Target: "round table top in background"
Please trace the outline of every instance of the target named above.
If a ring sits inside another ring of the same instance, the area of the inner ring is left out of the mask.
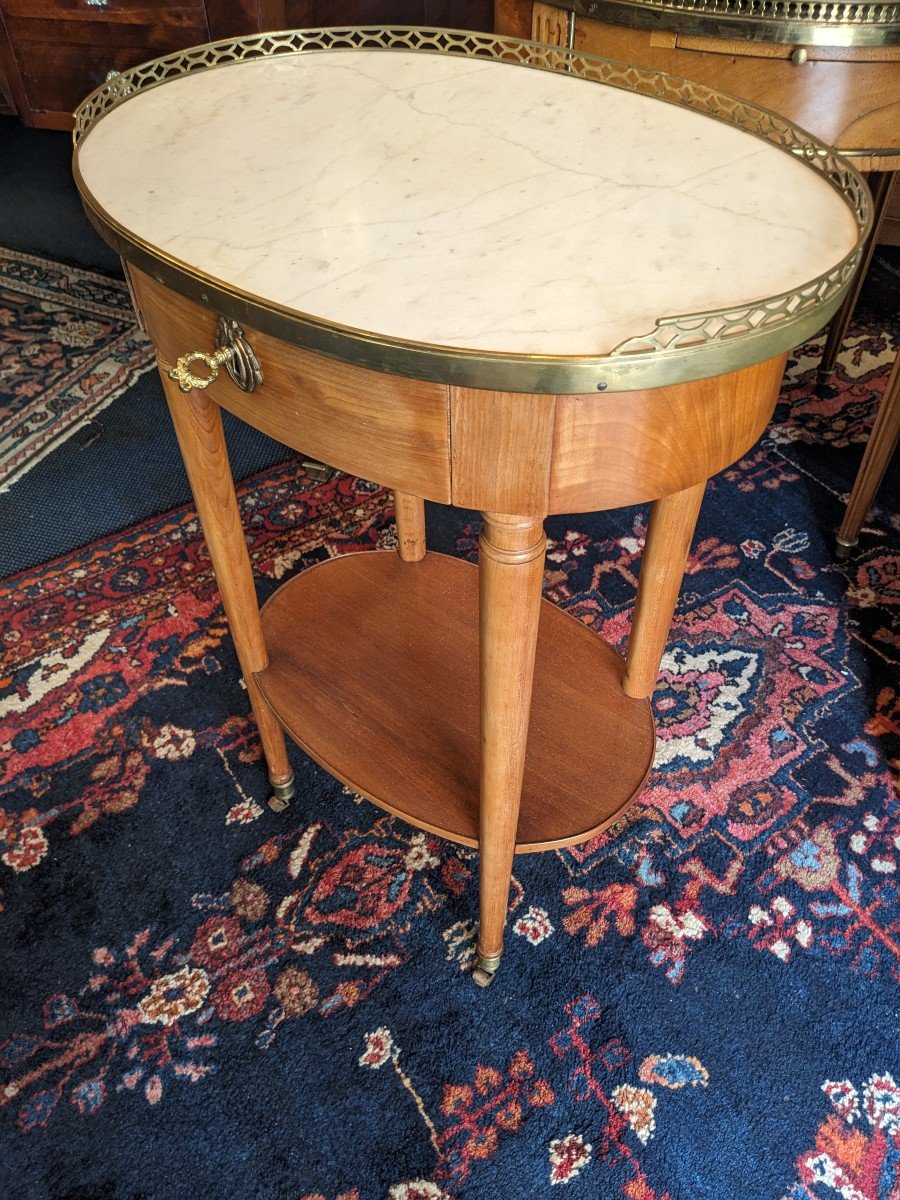
[[[390,359],[392,347],[430,361],[444,347],[455,361],[600,360],[630,350],[634,358],[665,355],[666,346],[641,347],[658,322],[685,314],[726,312],[794,293],[845,264],[860,243],[862,213],[827,175],[781,146],[692,109],[557,70],[531,70],[495,58],[421,52],[401,46],[391,49],[362,48],[250,58],[134,90],[79,136],[75,168],[89,214],[144,270],[216,286],[254,326],[253,305],[297,319],[297,328],[317,331],[310,347],[366,363],[353,344],[381,348],[387,359],[366,364],[428,378],[441,374]]]
[[[689,6],[681,0],[554,0],[554,4],[583,16],[609,23],[651,30],[669,30],[686,34],[780,44],[844,48],[900,45],[900,4],[893,0],[809,0],[806,4],[792,0],[692,0]]]

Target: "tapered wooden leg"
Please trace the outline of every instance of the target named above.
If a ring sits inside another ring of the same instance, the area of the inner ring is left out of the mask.
[[[841,306],[831,320],[822,357],[817,373],[819,382],[826,383],[834,368],[839,351],[847,333],[858,299],[888,208],[888,202],[894,182],[900,172],[870,172],[866,178],[873,196],[873,223],[858,270]]]
[[[484,524],[479,544],[480,590],[480,699],[481,745],[479,836],[480,919],[475,980],[483,985],[489,983],[501,956],[526,751],[546,543],[541,519],[484,513]]]
[[[860,528],[884,475],[891,457],[900,439],[900,354],[897,354],[885,393],[881,400],[865,451],[848,503],[844,518],[837,535],[837,558],[846,559],[857,542]]]
[[[627,655],[623,689],[628,696],[643,699],[651,697],[655,687],[705,488],[705,482],[658,500],[652,504],[638,586],[634,618]]]
[[[426,536],[424,502],[421,498],[402,492],[394,491],[395,514],[398,534],[398,552],[404,561],[414,562],[422,560],[426,553]]]
[[[160,369],[163,384],[237,654],[256,721],[275,794],[269,803],[278,812],[287,806],[293,793],[293,776],[287,755],[283,729],[257,688],[253,674],[268,665],[253,576],[236,498],[219,408],[202,390],[184,394]]]

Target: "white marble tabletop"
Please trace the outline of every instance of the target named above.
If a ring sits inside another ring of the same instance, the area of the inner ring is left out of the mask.
[[[81,179],[97,205],[118,223],[165,254],[234,288],[329,322],[413,342],[509,353],[597,356],[652,330],[658,318],[752,302],[793,288],[828,270],[851,250],[857,238],[854,217],[844,200],[814,171],[760,139],[686,109],[577,78],[491,61],[397,51],[357,50],[252,60],[183,77],[138,94],[100,119],[78,148]]]

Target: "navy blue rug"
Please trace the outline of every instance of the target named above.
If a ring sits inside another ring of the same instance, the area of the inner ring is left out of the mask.
[[[190,494],[149,341],[139,330],[124,280],[34,255],[0,248],[0,577],[43,562],[188,499]],[[239,479],[292,456],[288,449],[226,414],[225,423],[234,472]]]
[[[257,740],[193,509],[180,506],[8,580],[0,595],[0,823],[2,1024],[0,1193],[12,1200],[195,1200],[196,1196],[269,1200],[459,1200],[554,1196],[634,1200],[898,1200],[900,1189],[900,1057],[898,1039],[900,813],[891,766],[898,760],[898,519],[887,483],[848,566],[832,561],[833,535],[891,359],[883,327],[861,324],[850,339],[833,387],[814,393],[815,346],[794,356],[775,421],[757,448],[710,483],[656,700],[660,755],[641,802],[619,826],[578,849],[516,859],[505,960],[491,989],[472,986],[476,855],[415,831],[350,794],[295,749],[298,796],[285,815],[272,814]],[[325,556],[393,544],[389,492],[343,475],[318,484],[292,463],[268,468],[240,488],[260,594]],[[644,508],[551,520],[545,593],[621,647],[627,636],[647,514]],[[456,553],[474,557],[477,525],[463,513],[437,531]]]
[[[4,493],[60,445],[94,419],[119,396],[128,391],[140,377],[154,368],[152,345],[138,328],[124,282],[0,247],[0,490]]]

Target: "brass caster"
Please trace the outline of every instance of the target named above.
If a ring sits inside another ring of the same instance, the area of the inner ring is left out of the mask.
[[[816,396],[821,399],[828,399],[830,396],[830,391],[833,385],[833,371],[830,369],[819,369],[816,374],[816,381],[814,387],[814,391]]]
[[[840,561],[845,561],[849,559],[853,550],[857,547],[857,542],[847,542],[836,537],[835,548],[835,557]]]
[[[273,794],[268,801],[268,805],[272,811],[281,813],[289,807],[291,800],[295,793],[295,781],[292,774],[289,779],[282,783],[272,783],[273,790]]]
[[[501,955],[487,956],[478,953],[477,958],[477,964],[472,973],[473,981],[480,987],[488,987],[492,982],[500,962]]]
[[[326,482],[330,480],[334,472],[332,468],[316,460],[307,459],[303,459],[301,464],[308,474],[317,482]]]

